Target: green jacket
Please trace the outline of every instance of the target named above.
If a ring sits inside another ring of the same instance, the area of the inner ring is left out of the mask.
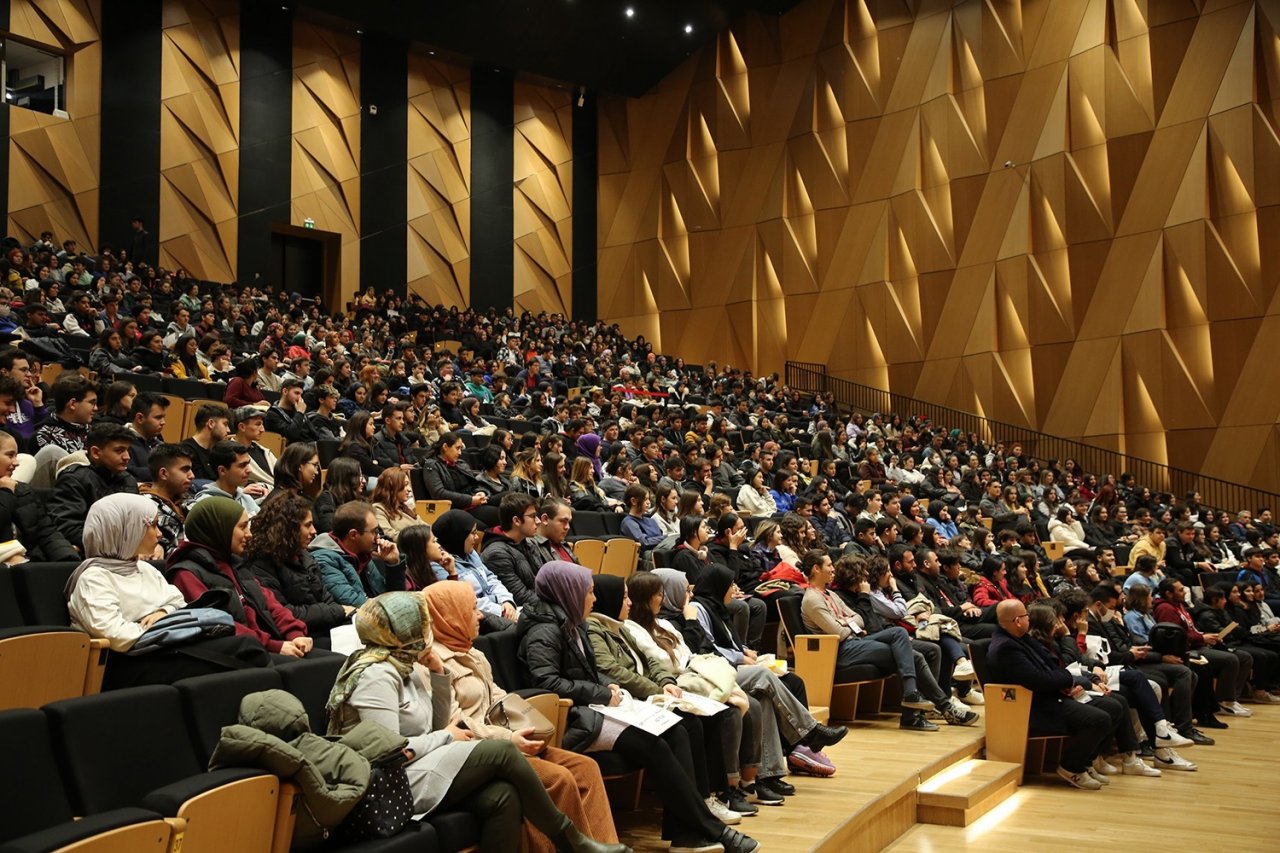
[[[604,615],[593,613],[588,616],[585,624],[598,669],[602,675],[606,675],[635,698],[642,700],[662,692],[664,686],[676,683],[676,675],[668,666],[655,662],[634,646],[631,640],[621,628],[621,623]]]
[[[305,850],[320,845],[365,795],[370,779],[370,763],[406,746],[407,739],[373,722],[362,722],[341,738],[333,740],[311,733],[306,710],[296,697],[282,690],[270,690],[245,696],[241,703],[238,724],[222,728],[221,738],[211,758],[209,768],[240,767],[260,768],[300,787],[303,808],[299,809],[291,850]]]

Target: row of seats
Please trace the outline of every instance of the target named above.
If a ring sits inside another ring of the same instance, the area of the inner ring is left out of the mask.
[[[150,827],[147,837],[167,835],[168,845],[115,847],[124,850],[165,849],[187,853],[271,853],[288,850],[298,803],[297,790],[274,777],[251,769],[205,770],[224,726],[235,723],[243,696],[260,691],[283,688],[303,701],[314,731],[325,730],[324,704],[343,659],[337,655],[291,662],[278,668],[235,671],[181,681],[174,685],[141,687],[55,702],[40,710],[23,709],[0,712],[0,741],[8,745],[0,764],[0,853],[45,853],[114,829]],[[460,851],[476,844],[479,830],[473,816],[461,811],[435,814],[390,840],[324,848],[359,853],[397,853],[401,851]]]
[[[637,570],[639,561],[639,542],[626,537],[616,537],[607,540],[595,539],[578,539],[573,544],[574,551],[579,563],[588,568],[595,574],[603,574],[616,576],[626,580]]]

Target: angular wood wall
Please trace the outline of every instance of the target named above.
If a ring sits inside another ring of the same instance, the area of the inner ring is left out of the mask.
[[[239,181],[239,3],[234,0],[174,0],[164,3],[161,126],[160,264],[168,268],[185,268],[190,275],[203,280],[232,281],[236,276]]]
[[[429,304],[468,305],[470,297],[470,236],[471,150],[470,69],[411,52],[408,65],[408,229],[407,250],[408,292],[420,294]]]
[[[66,72],[68,83],[67,119],[16,108],[10,110],[8,232],[27,246],[34,242],[43,230],[52,230],[60,240],[75,239],[82,246],[96,246],[98,240],[101,73],[101,0],[10,0],[10,26],[12,33],[42,45],[63,49],[67,54]]]
[[[561,313],[569,317],[572,306],[572,95],[567,89],[516,82],[514,95],[514,158],[513,191],[514,227],[514,306],[516,311]]]
[[[355,35],[298,21],[294,25],[294,79],[292,109],[293,133],[291,224],[301,227],[309,216],[317,228],[342,234],[340,281],[344,301],[353,296],[359,284],[360,190],[360,130],[359,39]]]
[[[1280,488],[1279,361],[1273,354],[1280,325],[1280,265],[1270,255],[1280,238],[1280,7],[1272,0],[1029,0],[1020,2],[809,0],[780,18],[748,15],[640,100],[607,102],[600,113],[600,315],[693,361],[711,359],[776,371],[786,358],[825,363],[836,375],[1270,489]]]

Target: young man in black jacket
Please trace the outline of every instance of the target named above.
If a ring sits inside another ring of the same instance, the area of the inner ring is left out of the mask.
[[[138,483],[127,471],[129,451],[134,436],[126,427],[112,423],[104,423],[91,428],[86,439],[89,465],[71,464],[58,475],[53,494],[48,503],[48,510],[58,529],[71,544],[83,553],[83,525],[89,507],[95,502],[111,494],[122,493],[138,494]]]

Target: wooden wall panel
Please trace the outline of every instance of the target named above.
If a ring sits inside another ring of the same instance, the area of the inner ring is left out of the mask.
[[[408,68],[408,199],[407,292],[420,294],[429,304],[468,306],[470,299],[470,239],[471,147],[470,68],[446,63],[411,51]]]
[[[1146,3],[1123,0],[1025,0],[1021,3],[808,0],[781,17],[747,14],[641,99],[606,99],[599,112],[599,301],[601,317],[692,361],[732,361],[760,372],[778,370],[786,359],[828,364],[832,373],[991,417],[1278,489],[1276,425],[1280,418],[1280,360],[1273,358],[1280,266],[1266,249],[1280,240],[1280,5],[1270,0]]]
[[[547,312],[570,316],[572,305],[572,94],[566,89],[516,82],[514,97],[514,147],[513,192],[514,230],[514,306],[516,311]]]
[[[8,232],[27,246],[44,230],[52,230],[59,239],[76,239],[82,247],[96,247],[98,238],[100,154],[101,48],[101,0],[10,0],[11,30],[15,35],[67,52],[67,119],[18,108],[10,110],[10,167]]]
[[[239,4],[233,0],[170,0],[164,4],[161,123],[160,264],[168,268],[184,268],[195,278],[227,282],[236,279],[239,196]]]
[[[299,20],[294,24],[292,121],[293,141],[291,189],[291,224],[301,227],[309,217],[316,228],[342,234],[340,285],[344,303],[353,296],[359,284],[360,220],[360,128],[359,41],[356,36]]]

